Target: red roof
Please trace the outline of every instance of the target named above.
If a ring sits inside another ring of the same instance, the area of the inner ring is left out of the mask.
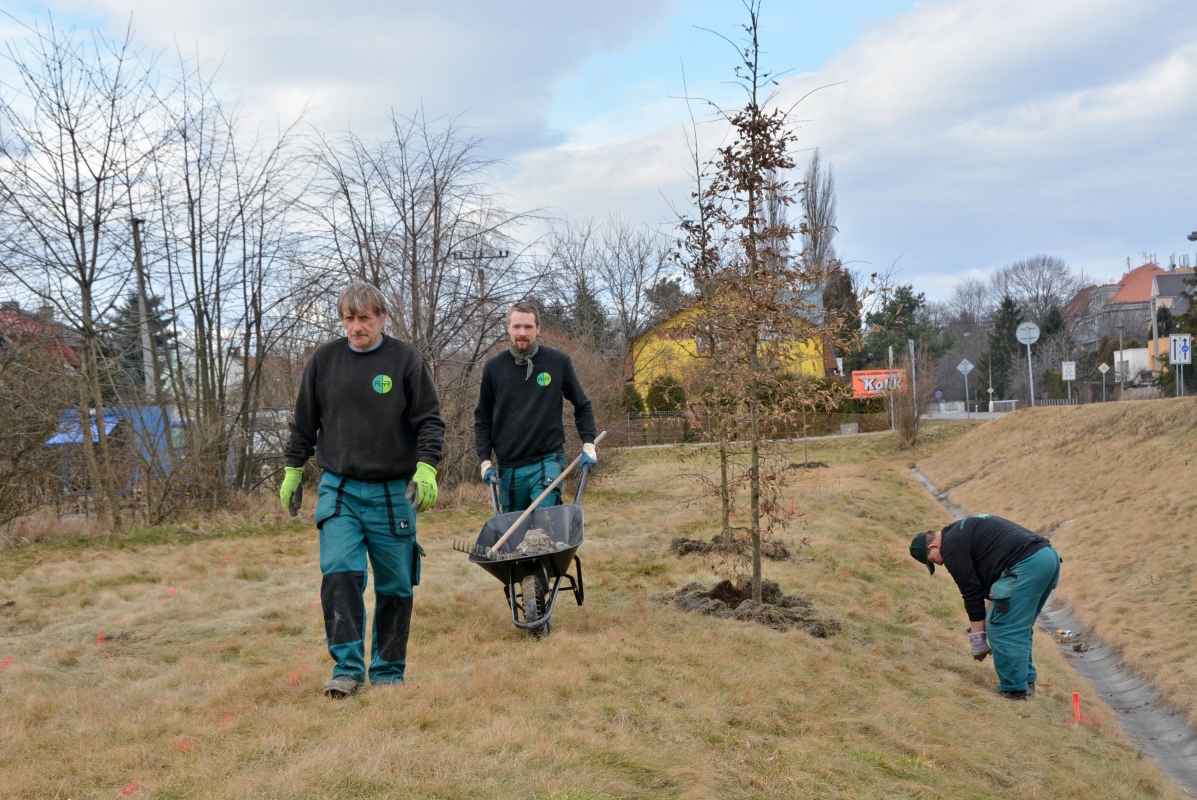
[[[1153,280],[1157,275],[1178,274],[1192,274],[1192,269],[1184,269],[1168,270],[1151,263],[1147,263],[1127,273],[1117,284],[1121,287],[1110,300],[1109,304],[1130,303],[1145,303],[1150,301],[1151,297]]]
[[[1080,289],[1072,299],[1068,302],[1063,310],[1064,316],[1070,320],[1074,320],[1088,313],[1090,309],[1090,296],[1097,285],[1091,285]]]
[[[44,321],[33,316],[10,310],[0,310],[0,334],[12,341],[18,342],[33,338],[48,339],[47,343],[71,368],[80,369],[81,363],[76,350],[53,334]]]

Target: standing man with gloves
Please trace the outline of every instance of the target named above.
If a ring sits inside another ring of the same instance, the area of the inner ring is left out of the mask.
[[[1000,682],[998,693],[1007,699],[1022,700],[1034,695],[1037,673],[1033,663],[1032,648],[1034,623],[1059,579],[1061,559],[1047,539],[1008,520],[987,514],[979,514],[952,523],[939,531],[920,533],[913,538],[910,548],[911,557],[926,565],[932,574],[936,565],[944,566],[959,587],[970,622],[970,641],[973,658],[981,662],[991,652]]]
[[[484,482],[498,481],[500,504],[504,512],[525,510],[563,470],[565,465],[564,445],[563,398],[572,402],[577,431],[583,444],[582,467],[593,467],[597,461],[595,446],[596,426],[592,406],[577,378],[571,359],[563,352],[536,343],[540,330],[538,309],[533,303],[525,301],[513,304],[508,312],[507,331],[511,341],[508,350],[488,360],[483,369],[478,403],[475,412],[475,450],[481,462],[481,475]],[[562,497],[559,485],[541,506],[559,505]],[[497,470],[492,461],[492,451],[499,464]]]
[[[315,451],[322,472],[314,520],[320,532],[321,597],[329,652],[335,662],[332,679],[324,685],[324,695],[338,699],[355,693],[367,678],[364,647],[367,556],[373,569],[376,604],[371,639],[370,681],[374,685],[403,683],[413,601],[413,587],[419,583],[421,548],[416,539],[416,512],[430,509],[437,499],[436,468],[442,453],[445,425],[431,371],[420,353],[412,346],[381,333],[386,321],[386,303],[378,288],[356,281],[341,294],[336,307],[347,336],[320,346],[308,360],[301,381],[286,452],[286,475],[279,494],[285,510],[301,482],[303,466]]]

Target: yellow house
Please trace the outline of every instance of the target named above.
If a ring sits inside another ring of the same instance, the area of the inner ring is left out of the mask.
[[[655,327],[643,333],[634,340],[625,364],[626,381],[633,385],[642,396],[646,395],[652,382],[660,376],[670,376],[684,385],[688,383],[687,378],[695,374],[701,366],[700,349],[701,342],[695,329],[695,314],[691,309],[683,308]],[[822,341],[812,339],[805,342],[796,342],[787,347],[787,360],[791,365],[793,373],[820,378],[836,371],[836,362],[830,348]]]

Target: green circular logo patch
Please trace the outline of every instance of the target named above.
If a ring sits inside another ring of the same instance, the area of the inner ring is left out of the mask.
[[[546,372],[543,372],[537,375],[537,383],[543,387],[548,386],[551,382],[551,378],[550,374]]]
[[[376,392],[384,394],[389,392],[392,388],[392,379],[386,375],[378,375],[373,379],[372,384],[373,388]]]

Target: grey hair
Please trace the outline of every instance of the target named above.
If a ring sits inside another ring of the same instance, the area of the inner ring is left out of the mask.
[[[512,304],[508,310],[507,315],[508,322],[510,322],[511,314],[514,312],[531,313],[534,317],[535,324],[539,327],[540,323],[539,310],[534,302],[530,300],[522,300]]]
[[[340,296],[337,302],[337,309],[339,317],[344,317],[348,313],[359,315],[370,309],[378,316],[386,316],[387,312],[385,298],[379,289],[372,285],[361,281],[356,281],[349,284]]]

